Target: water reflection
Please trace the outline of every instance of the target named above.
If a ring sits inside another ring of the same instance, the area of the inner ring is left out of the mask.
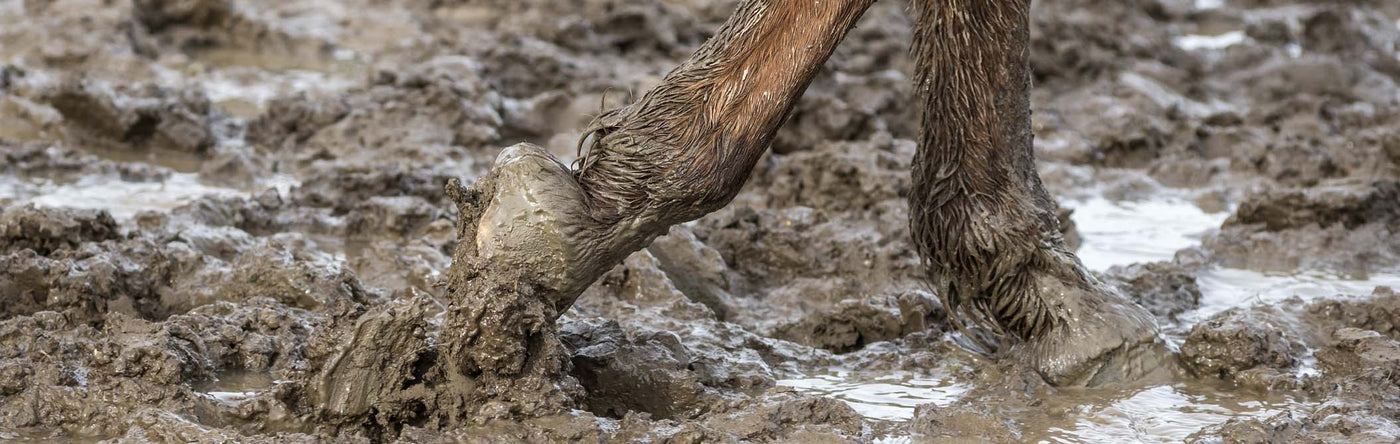
[[[191,389],[200,394],[228,405],[236,405],[249,399],[283,381],[276,381],[270,373],[241,370],[233,370],[219,373],[215,379],[192,384]]]
[[[207,186],[200,183],[194,174],[176,173],[163,182],[129,182],[98,177],[99,184],[85,178],[71,184],[41,186],[39,195],[18,202],[31,203],[41,207],[64,207],[86,209],[105,209],[118,219],[129,219],[141,211],[167,211],[208,195],[231,197],[244,196],[248,194],[234,189]]]
[[[1074,209],[1073,219],[1083,240],[1077,254],[1086,267],[1101,271],[1113,266],[1166,260],[1170,260],[1178,250],[1199,245],[1201,237],[1205,232],[1218,228],[1228,216],[1226,212],[1206,213],[1193,203],[1184,199],[1167,199],[1136,202],[1112,202],[1100,196],[1083,201],[1062,203],[1067,207]]]
[[[1083,391],[1082,395],[1062,394],[1050,398],[1049,404],[1073,403],[1078,413],[1068,416],[1062,425],[1047,425],[1042,433],[1034,433],[1038,428],[1028,427],[1027,441],[1066,443],[1101,442],[1179,442],[1202,428],[1221,423],[1236,417],[1262,417],[1279,413],[1295,402],[1293,397],[1278,395],[1272,396],[1250,393],[1238,394],[1225,387],[1215,387],[1199,382],[1155,386],[1123,393],[1119,396],[1102,396],[1101,391]]]
[[[849,405],[858,413],[868,418],[891,421],[905,421],[912,417],[916,406],[932,403],[943,407],[959,399],[971,386],[946,377],[923,377],[910,374],[859,375],[846,372],[838,372],[830,375],[819,375],[778,381],[777,385],[795,388],[800,393],[818,395],[841,400]]]
[[[1351,297],[1369,295],[1378,286],[1400,287],[1400,273],[1379,273],[1359,278],[1350,278],[1319,270],[1309,270],[1285,274],[1272,274],[1232,268],[1217,268],[1203,273],[1196,278],[1202,294],[1199,307],[1178,317],[1182,325],[1191,325],[1230,308],[1258,304],[1273,304],[1295,296],[1307,302],[1325,298]]]

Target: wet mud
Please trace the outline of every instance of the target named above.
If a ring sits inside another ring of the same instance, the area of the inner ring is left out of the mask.
[[[832,56],[731,205],[671,231],[605,272],[568,310],[475,261],[475,209],[467,195],[505,148],[527,141],[568,163],[576,157],[580,132],[601,111],[631,102],[692,51],[733,11],[735,1],[530,1],[0,0],[0,442],[926,442],[1395,442],[1400,434],[1400,88],[1400,7],[1388,2],[1040,0],[1032,6],[1033,125],[1040,172],[1083,263],[1158,318],[1167,366],[1134,383],[1095,388],[1055,388],[1011,360],[986,355],[950,326],[910,241],[907,198],[918,123],[907,50],[912,26],[903,1],[877,2]]]

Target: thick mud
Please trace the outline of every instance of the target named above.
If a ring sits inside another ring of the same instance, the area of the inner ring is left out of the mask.
[[[520,290],[473,280],[460,265],[458,209],[445,185],[475,183],[505,147],[528,141],[571,161],[582,129],[599,111],[632,101],[699,45],[734,8],[730,0],[616,1],[0,0],[0,440],[27,442],[918,442],[943,440],[1081,442],[1394,442],[1400,438],[1400,81],[1400,4],[1384,1],[1038,0],[1033,5],[1034,131],[1040,171],[1085,264],[1158,316],[1174,365],[1129,386],[1058,390],[1010,363],[980,354],[948,324],[909,240],[907,202],[919,111],[910,107],[909,19],[900,0],[879,2],[836,51],[731,206],[675,228],[604,275],[569,310],[506,296]]]

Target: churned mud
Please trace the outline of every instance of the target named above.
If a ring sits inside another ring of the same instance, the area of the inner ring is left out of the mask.
[[[649,88],[712,33],[736,3],[724,0],[644,1],[0,0],[0,442],[921,442],[935,440],[1087,442],[1394,442],[1400,438],[1400,34],[1400,4],[1384,1],[1042,0],[1035,2],[1032,43],[1034,120],[1039,168],[1084,263],[1159,317],[1174,366],[1128,386],[1056,390],[1033,374],[979,353],[946,323],[945,312],[927,286],[908,232],[909,167],[918,123],[906,54],[911,32],[904,2],[883,0],[869,12],[819,75],[735,202],[712,215],[677,227],[605,274],[569,310],[507,296],[520,290],[475,278],[458,253],[460,209],[451,196],[482,177],[502,149],[523,140],[568,161],[576,157],[579,132],[599,111],[626,103]]]

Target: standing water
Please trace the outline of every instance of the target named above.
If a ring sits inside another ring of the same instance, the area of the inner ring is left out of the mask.
[[[1044,398],[1043,411],[1064,412],[1019,423],[1023,442],[1061,443],[1080,442],[1180,442],[1195,431],[1238,417],[1267,417],[1283,411],[1302,400],[1291,394],[1243,392],[1222,382],[1186,378],[1132,387],[1062,390]],[[1077,254],[1088,268],[1099,272],[1116,265],[1171,260],[1178,250],[1199,245],[1203,236],[1220,227],[1229,212],[1207,213],[1186,199],[1170,197],[1138,202],[1115,202],[1097,196],[1064,205],[1074,209],[1075,222],[1083,241]],[[1324,297],[1370,294],[1377,285],[1400,287],[1400,275],[1377,275],[1364,279],[1351,279],[1323,272],[1273,275],[1241,269],[1215,268],[1200,274],[1198,281],[1202,295],[1199,307],[1178,316],[1178,325],[1163,326],[1169,344],[1179,346],[1192,325],[1228,308],[1255,303],[1273,303],[1295,296],[1308,300]],[[831,375],[805,376],[777,382],[796,391],[841,399],[867,418],[896,422],[910,420],[917,406],[930,403],[942,407],[958,400],[971,387],[937,378],[915,378],[895,375],[873,376],[837,371]],[[913,442],[898,431],[880,442]]]

